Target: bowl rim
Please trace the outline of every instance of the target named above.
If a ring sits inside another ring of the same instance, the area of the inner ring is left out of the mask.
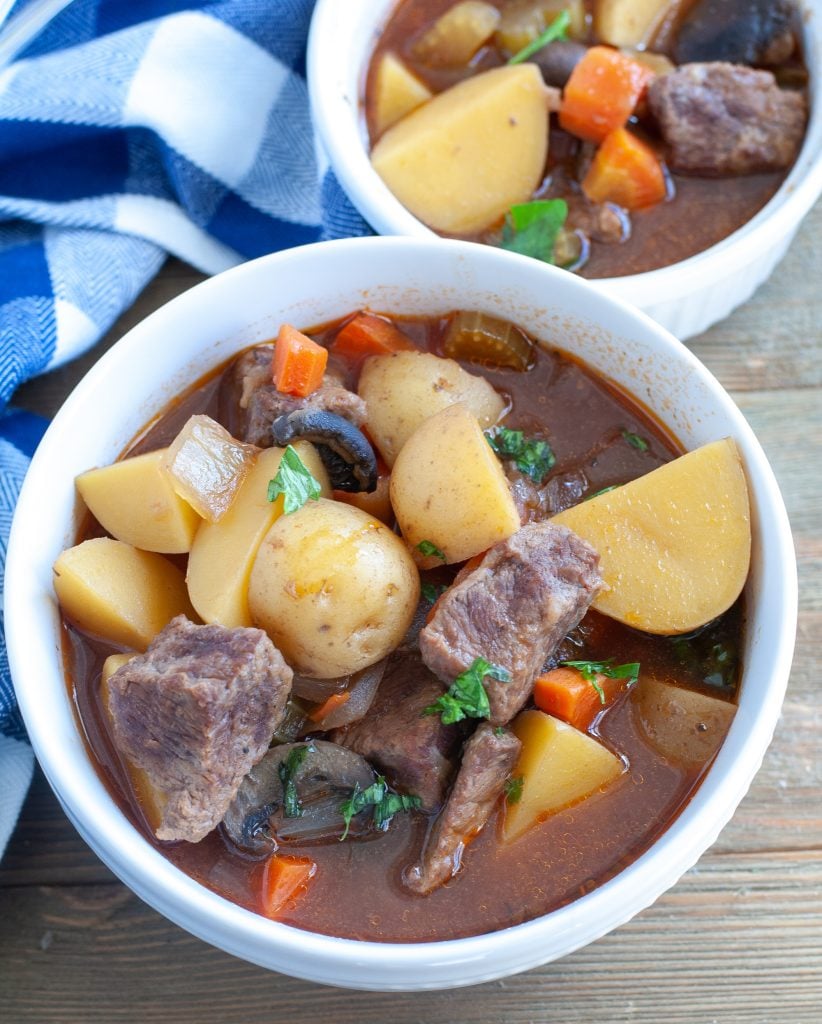
[[[399,203],[370,164],[361,100],[372,51],[384,24],[401,0],[381,0],[365,53],[364,67],[356,67],[346,56],[349,84],[355,74],[355,98],[339,74],[331,82],[327,69],[335,67],[334,55],[339,52],[338,23],[358,9],[371,9],[374,0],[317,0],[310,25],[307,53],[307,78],[312,114],[323,149],[342,188],[361,215],[381,235],[407,234],[416,237],[440,237]],[[811,71],[810,114],[803,145],[796,160],[777,192],[749,221],[708,249],[668,266],[636,274],[591,279],[591,283],[638,305],[676,300],[690,294],[695,284],[711,284],[749,263],[756,254],[772,247],[796,227],[822,193],[822,12],[812,7],[812,0],[796,0],[800,4],[807,62]]]
[[[175,298],[131,329],[94,365],[70,395],[45,434],[23,485],[11,532],[7,564],[5,610],[9,660],[21,710],[43,770],[69,816],[91,847],[134,892],[164,915],[201,938],[251,962],[301,978],[349,988],[410,991],[470,985],[522,971],[571,952],[615,928],[655,900],[695,862],[728,822],[756,772],[774,731],[788,679],[797,621],[796,565],[788,518],[776,481],[752,429],[719,383],[691,352],[647,316],[611,296],[594,292],[589,282],[518,255],[466,242],[373,237],[319,243],[262,257],[207,280]],[[779,566],[778,607],[781,615],[776,642],[763,656],[768,681],[766,697],[743,721],[738,713],[730,734],[696,793],[667,830],[632,864],[590,893],[550,913],[507,928],[466,938],[412,943],[390,943],[339,938],[303,930],[266,919],[225,900],[183,873],[142,838],[105,791],[87,753],[79,771],[75,759],[81,729],[69,708],[70,721],[61,723],[38,701],[40,681],[30,691],[28,679],[52,679],[69,704],[60,650],[41,640],[54,634],[55,600],[37,567],[36,540],[43,494],[48,494],[63,445],[64,430],[83,409],[98,408],[93,399],[109,375],[141,355],[145,338],[166,336],[175,323],[202,312],[204,300],[225,302],[238,285],[264,287],[283,264],[350,261],[367,247],[384,262],[404,253],[426,265],[444,251],[471,261],[504,262],[582,297],[596,309],[610,309],[630,319],[638,330],[672,353],[707,386],[729,418],[747,465],[753,496],[773,535],[772,561]],[[560,931],[562,951],[546,955],[546,946]],[[619,896],[634,886],[634,898],[620,902]],[[40,622],[33,635],[41,641],[30,646],[31,624]],[[698,827],[700,814],[711,827]],[[739,749],[732,753],[731,735]]]

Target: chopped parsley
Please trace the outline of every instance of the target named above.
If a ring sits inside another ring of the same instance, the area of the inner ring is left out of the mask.
[[[508,671],[481,658],[475,659],[470,668],[458,676],[448,691],[435,702],[423,709],[423,715],[439,714],[443,724],[449,725],[467,718],[490,718],[490,705],[483,681],[486,675],[505,683],[511,682],[511,676]]]
[[[524,781],[524,776],[509,777],[505,783],[504,788],[505,796],[507,804],[511,805],[519,802],[522,796]]]
[[[513,65],[521,63],[527,60],[545,46],[554,41],[567,38],[567,30],[570,24],[570,16],[568,10],[563,10],[539,36],[529,43],[508,60],[508,65]]]
[[[639,451],[644,452],[649,449],[649,442],[636,433],[631,432],[626,429],[622,429],[622,436],[627,443]]]
[[[284,514],[289,514],[298,510],[309,500],[318,500],[321,494],[320,484],[303,462],[294,448],[290,444],[284,451],[276,474],[268,485],[267,499],[272,503],[281,493],[284,497]]]
[[[491,447],[500,458],[512,460],[518,471],[531,478],[535,483],[540,484],[557,460],[547,441],[526,437],[523,431],[510,429],[505,427],[496,427],[486,432],[486,437]]]
[[[434,556],[444,562],[448,561],[443,551],[430,540],[424,539],[417,544],[416,547],[424,557]]]
[[[296,747],[290,751],[286,759],[279,764],[278,773],[283,789],[283,806],[284,816],[288,818],[300,817],[304,814],[296,787],[295,775],[304,761],[309,752],[315,750],[309,743]]]
[[[394,793],[389,791],[386,781],[381,775],[377,775],[377,781],[362,791],[356,786],[351,797],[340,805],[340,811],[345,823],[345,828],[340,840],[345,840],[348,835],[353,817],[369,806],[373,806],[373,823],[379,829],[386,828],[395,814],[399,812],[415,809],[421,806],[421,797]]]
[[[561,199],[535,200],[526,203],[513,205],[506,215],[500,245],[504,249],[537,259],[552,265],[556,263],[555,248],[557,238],[566,221],[568,213],[567,203]]]
[[[426,582],[421,583],[421,591],[424,598],[431,604],[435,603],[438,599],[448,588],[443,585],[437,585]]]
[[[560,661],[560,666],[572,668],[580,672],[585,680],[591,683],[599,697],[601,705],[606,703],[605,694],[597,679],[597,675],[601,675],[615,679],[626,679],[628,687],[632,685],[639,679],[640,663],[627,663],[620,665],[613,665],[613,658],[602,661]]]

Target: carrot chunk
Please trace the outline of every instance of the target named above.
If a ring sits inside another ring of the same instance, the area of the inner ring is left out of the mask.
[[[394,352],[416,350],[416,347],[406,335],[390,322],[380,317],[366,313],[358,313],[350,322],[341,328],[332,346],[335,353],[347,359],[356,360],[371,355],[386,355]]]
[[[283,324],[280,329],[274,349],[272,369],[274,385],[279,391],[301,397],[307,397],[321,385],[328,358],[328,351],[304,334],[287,324]]]
[[[665,175],[660,161],[650,146],[625,129],[619,128],[608,135],[597,151],[581,185],[587,197],[596,203],[613,202],[630,210],[635,210],[655,204],[664,200],[667,194]]]
[[[287,856],[276,854],[266,860],[263,870],[261,889],[261,911],[265,917],[276,918],[288,902],[305,890],[317,869],[317,864],[308,858]]]
[[[533,695],[534,702],[539,709],[560,719],[582,731],[587,730],[598,713],[618,696],[625,687],[625,679],[611,678],[598,673],[594,681],[586,680],[578,670],[566,667],[558,667],[538,677],[535,683]]]
[[[600,142],[610,133],[626,124],[654,75],[651,69],[617,50],[602,46],[592,46],[576,66],[565,87],[559,114],[560,125],[565,130],[587,141]]]

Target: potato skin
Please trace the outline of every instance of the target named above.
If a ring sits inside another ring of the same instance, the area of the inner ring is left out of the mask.
[[[275,522],[261,543],[251,572],[248,597],[252,620],[265,630],[295,671],[317,678],[334,678],[375,664],[401,642],[419,602],[420,584],[416,566],[401,540],[383,523],[356,508],[322,498]]]

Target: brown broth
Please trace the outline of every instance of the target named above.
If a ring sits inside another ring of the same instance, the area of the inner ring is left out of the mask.
[[[563,905],[603,883],[641,854],[684,808],[707,768],[671,764],[645,742],[636,721],[629,691],[594,721],[591,731],[630,765],[630,770],[605,791],[554,815],[509,847],[498,842],[502,808],[467,850],[462,870],[452,882],[423,899],[409,894],[400,883],[402,869],[416,860],[430,822],[423,814],[397,815],[387,832],[368,839],[306,846],[283,844],[282,851],[310,856],[319,866],[308,893],[287,907],[280,920],[304,929],[350,938],[397,942],[449,939],[482,933],[525,921]],[[553,473],[584,472],[590,492],[635,478],[678,455],[683,450],[642,406],[576,361],[556,351],[540,350],[533,369],[526,373],[468,367],[484,375],[511,400],[507,426],[546,431],[558,458]],[[124,812],[152,845],[178,867],[214,891],[251,910],[257,910],[261,862],[234,847],[218,828],[198,844],[157,842],[147,826],[121,761],[110,741],[98,693],[103,661],[115,648],[66,624],[64,654],[68,683],[90,751],[105,782]],[[617,663],[636,661],[657,677],[707,691],[698,659],[684,664],[672,640],[639,633],[591,611],[560,648],[557,659],[615,658]],[[187,416],[202,411],[228,419],[217,398],[222,370],[198,383],[152,422],[128,450],[133,455],[167,443]],[[433,321],[403,320],[401,326],[420,347],[438,352],[448,318]],[[738,605],[706,632],[706,643],[738,644],[743,616]],[[311,332],[323,345],[332,342],[339,324]],[[649,445],[643,452],[625,441],[625,430],[641,435]],[[730,700],[735,696],[735,679],[723,689],[708,691]],[[92,520],[83,527],[79,540],[101,532]],[[353,385],[354,369],[343,367]]]
[[[716,179],[670,174],[671,196],[667,202],[631,213],[631,235],[624,242],[606,244],[592,240],[588,260],[577,273],[591,279],[637,274],[668,266],[698,254],[723,240],[749,222],[776,193],[786,176],[786,171]],[[365,93],[365,114],[372,145],[376,140],[374,129],[374,83],[379,60],[387,52],[395,52],[433,92],[437,93],[476,73],[502,65],[504,59],[493,46],[484,47],[466,69],[433,69],[415,60],[412,50],[416,38],[438,17],[454,4],[455,0],[400,0],[380,37],[368,70]],[[576,143],[558,128],[554,128],[544,184],[537,192],[538,196],[554,197],[549,185],[552,173],[559,165],[552,155],[553,151],[567,146],[558,146],[555,140],[560,136],[576,150]],[[471,238],[490,244],[498,244],[499,230],[491,230]],[[503,10],[507,0],[489,0],[495,6]],[[678,12],[681,17],[691,0],[685,0]],[[670,36],[670,24],[665,31]]]

